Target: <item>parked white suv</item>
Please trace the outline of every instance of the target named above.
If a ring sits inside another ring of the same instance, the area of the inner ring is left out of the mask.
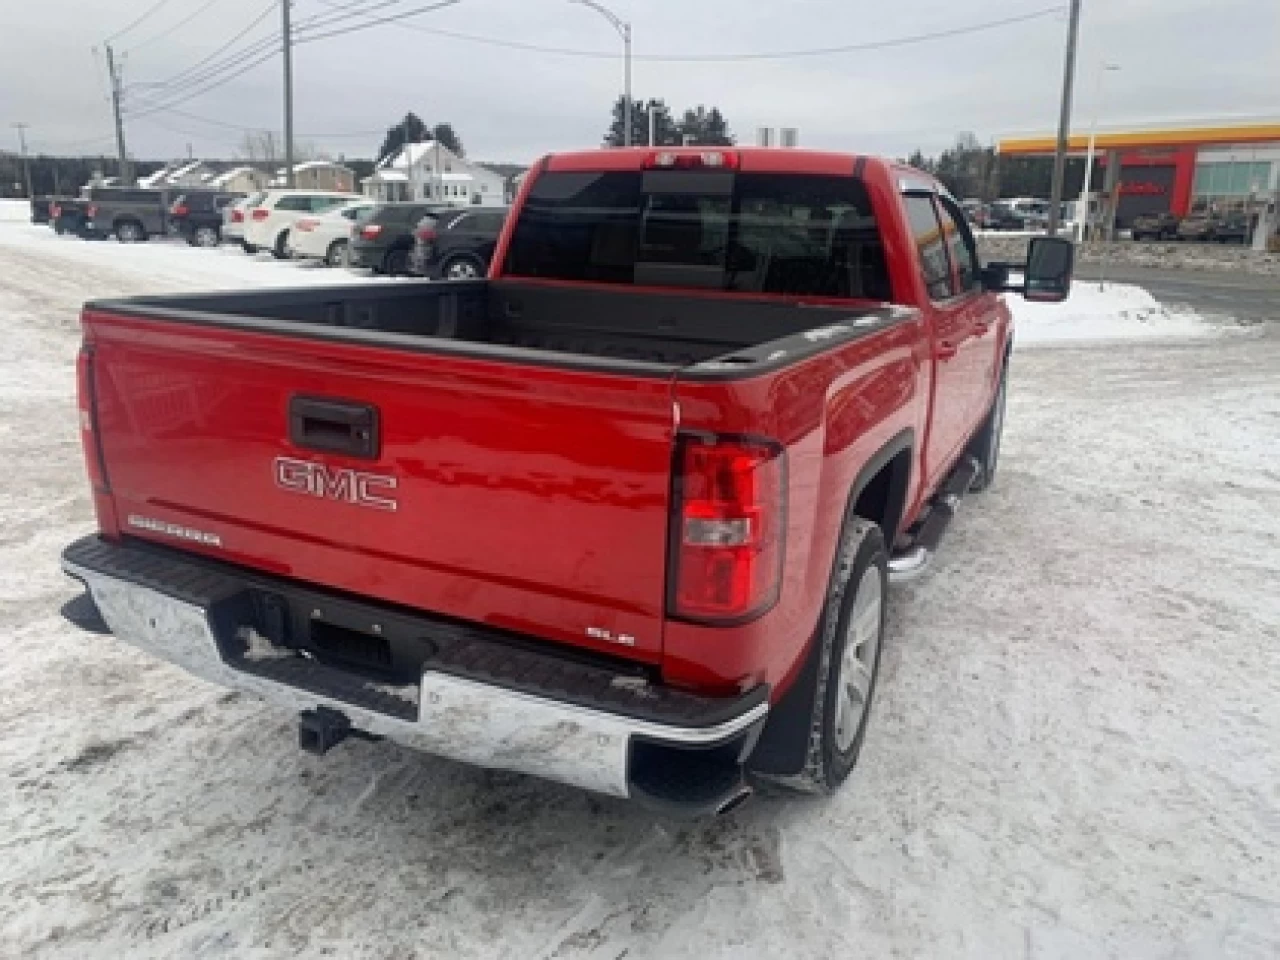
[[[243,243],[244,231],[251,211],[265,196],[265,192],[255,192],[223,208],[223,224],[221,232],[221,238],[224,242]]]
[[[302,217],[295,222],[290,230],[286,247],[289,256],[298,259],[320,259],[331,267],[345,264],[351,229],[372,211],[376,205],[374,201],[366,199],[338,207],[322,215]]]
[[[244,249],[251,254],[261,249],[269,249],[276,258],[283,259],[287,256],[286,245],[290,228],[300,218],[329,211],[339,206],[363,199],[360,195],[316,190],[273,190],[267,192],[261,202],[250,210],[246,218],[243,239]]]

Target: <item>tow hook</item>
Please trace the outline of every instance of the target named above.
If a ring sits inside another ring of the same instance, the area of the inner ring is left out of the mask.
[[[315,709],[304,711],[300,714],[299,727],[299,746],[304,751],[318,756],[322,756],[348,738],[353,737],[370,741],[379,741],[382,737],[352,727],[350,720],[342,713],[324,706],[320,706]]]

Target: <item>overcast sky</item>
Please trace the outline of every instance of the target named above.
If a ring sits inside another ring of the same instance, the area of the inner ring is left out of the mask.
[[[758,125],[799,127],[802,146],[904,155],[917,146],[934,153],[968,130],[984,141],[1009,133],[1053,130],[1057,120],[1066,12],[975,33],[904,46],[804,58],[703,63],[646,61],[643,55],[762,53],[874,42],[955,29],[1051,8],[1049,0],[604,0],[634,27],[634,96],[663,98],[676,111],[700,103],[720,106],[741,142],[750,143]],[[597,146],[622,85],[621,40],[602,16],[564,0],[464,0],[450,8],[411,19],[414,24],[522,43],[617,54],[597,59],[509,49],[387,25],[298,45],[295,55],[296,130],[301,139],[335,155],[372,156],[386,127],[412,109],[429,122],[451,121],[473,158],[527,162],[548,151]],[[1167,120],[1280,115],[1280,0],[1084,0],[1075,123],[1082,130],[1098,110],[1104,126]],[[26,121],[32,147],[53,152],[115,152],[102,44],[158,0],[0,0],[0,144],[16,145],[12,122]],[[197,156],[233,157],[243,134],[208,121],[245,128],[281,129],[281,64],[278,57],[172,108],[125,121],[130,155],[157,160],[186,154],[188,142]],[[163,83],[215,51],[271,6],[269,0],[170,0],[114,42],[122,53],[127,105],[137,112],[165,97]],[[292,13],[301,38],[311,17],[334,16],[333,7],[377,7],[376,17],[425,5],[429,0],[295,0]],[[274,11],[219,59],[279,30],[279,14]],[[1101,104],[1096,94],[1097,64],[1105,58],[1123,67],[1106,75]],[[153,39],[205,5],[187,26]]]

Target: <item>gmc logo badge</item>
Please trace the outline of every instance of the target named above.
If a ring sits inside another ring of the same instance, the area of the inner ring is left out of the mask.
[[[396,477],[330,466],[320,463],[278,456],[274,461],[275,486],[288,491],[385,511],[396,511],[399,505],[392,495],[398,486]]]

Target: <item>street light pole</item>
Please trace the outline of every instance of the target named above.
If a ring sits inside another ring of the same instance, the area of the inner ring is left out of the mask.
[[[1089,200],[1092,182],[1092,169],[1094,162],[1097,130],[1101,105],[1103,82],[1106,72],[1115,72],[1121,69],[1119,65],[1103,61],[1099,65],[1096,79],[1092,121],[1090,128],[1080,205],[1083,212],[1083,225],[1080,240],[1083,240],[1088,233],[1090,218]]]
[[[291,189],[296,186],[294,163],[292,62],[292,39],[290,15],[290,0],[281,0],[282,28],[283,80],[284,95],[285,185]]]
[[[1081,0],[1071,0],[1068,35],[1066,49],[1058,135],[1054,163],[1047,231],[1050,236],[1056,236],[1060,219],[1066,154],[1068,147],[1077,42],[1081,5]]]
[[[11,125],[17,130],[24,171],[25,186],[28,199],[32,198],[33,196],[30,166],[25,139],[25,129],[30,125],[24,122],[16,122]]]
[[[623,146],[632,146],[632,102],[631,81],[632,41],[631,24],[627,22],[595,0],[569,0],[569,2],[588,7],[601,15],[612,25],[622,38],[624,43],[624,117]]]

